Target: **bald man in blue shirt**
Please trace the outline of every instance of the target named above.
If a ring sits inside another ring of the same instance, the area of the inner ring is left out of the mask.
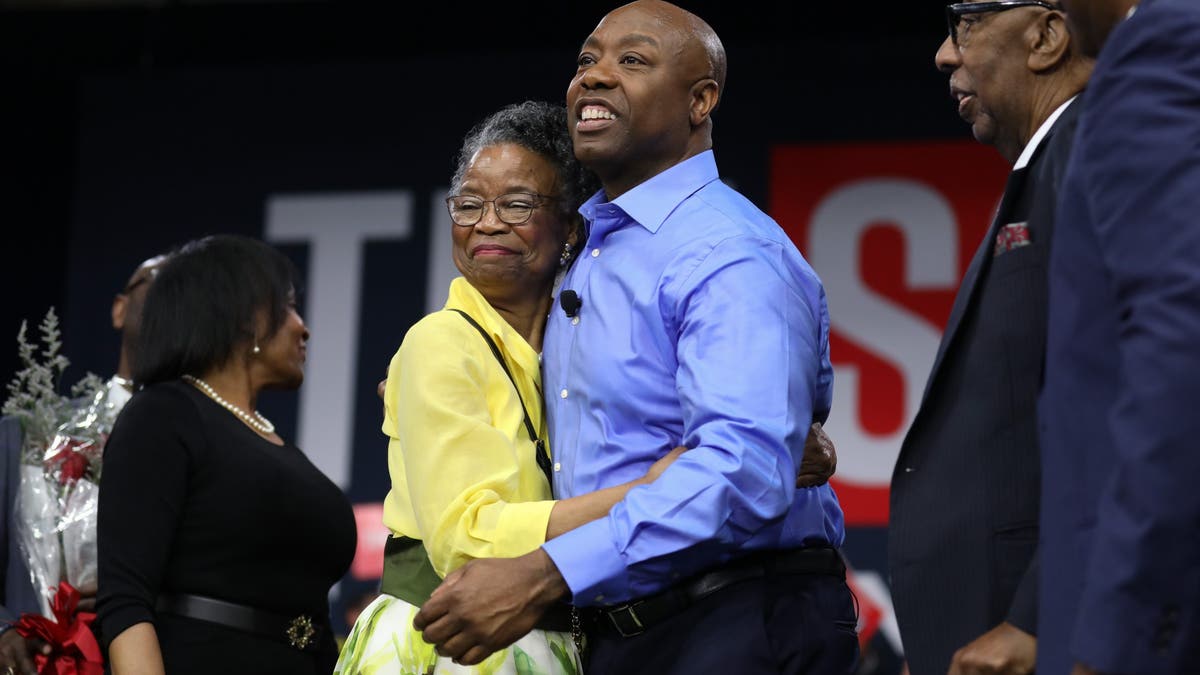
[[[589,228],[586,246],[561,285],[581,301],[551,315],[544,340],[543,377],[555,463],[554,492],[560,499],[608,487],[639,475],[681,441],[689,448],[653,485],[635,488],[603,518],[555,538],[521,559],[474,561],[450,576],[413,622],[442,653],[470,665],[521,635],[550,603],[565,599],[586,610],[590,673],[849,673],[857,658],[856,618],[840,552],[844,534],[842,510],[830,485],[796,489],[795,478],[811,422],[824,420],[831,406],[833,378],[828,352],[829,318],[821,282],[776,222],[720,180],[712,148],[712,114],[724,85],[725,57],[719,38],[703,20],[666,2],[634,2],[608,14],[584,42],[566,99],[576,155],[600,176],[604,189],[580,208]]]

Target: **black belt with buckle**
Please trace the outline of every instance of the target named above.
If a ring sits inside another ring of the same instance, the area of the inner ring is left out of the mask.
[[[156,602],[156,611],[218,624],[280,641],[298,650],[303,651],[316,645],[321,632],[328,629],[324,618],[306,614],[291,617],[246,606],[202,596],[186,594],[161,595]]]
[[[704,573],[689,581],[655,595],[650,596],[616,607],[595,609],[590,612],[592,621],[596,629],[615,633],[626,638],[641,634],[650,627],[679,613],[691,605],[722,589],[747,580],[774,575],[827,575],[845,578],[846,567],[840,552],[832,547],[813,547],[780,551],[757,552],[731,562],[721,568]]]

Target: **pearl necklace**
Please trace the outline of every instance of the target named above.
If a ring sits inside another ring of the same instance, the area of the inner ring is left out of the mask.
[[[210,398],[221,406],[235,415],[246,424],[264,435],[270,435],[274,433],[276,426],[255,409],[253,417],[241,408],[227,401],[222,397],[206,382],[192,375],[184,374],[183,378],[198,388]]]

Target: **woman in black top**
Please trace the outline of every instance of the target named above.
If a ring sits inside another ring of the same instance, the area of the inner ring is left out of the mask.
[[[268,388],[296,389],[302,382],[308,332],[296,309],[292,266],[284,256],[259,240],[218,235],[187,244],[164,266],[146,299],[133,376],[143,386],[119,416],[106,447],[98,516],[100,636],[109,644],[110,665],[115,675],[162,673],[330,673],[338,652],[329,627],[328,591],[350,566],[356,539],[352,509],[341,490],[314,467],[301,451],[277,436],[271,423],[254,410],[259,391]]]

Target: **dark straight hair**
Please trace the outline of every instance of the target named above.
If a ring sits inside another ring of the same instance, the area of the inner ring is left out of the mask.
[[[276,249],[259,240],[239,235],[214,235],[186,243],[173,252],[147,293],[142,310],[140,331],[135,342],[133,373],[135,382],[146,385],[178,378],[185,374],[201,376],[213,368],[225,365],[243,348],[248,351],[255,342],[264,343],[272,337],[286,319],[290,297],[295,288],[296,272],[290,260]],[[254,330],[261,315],[266,318],[266,332],[256,335]]]

